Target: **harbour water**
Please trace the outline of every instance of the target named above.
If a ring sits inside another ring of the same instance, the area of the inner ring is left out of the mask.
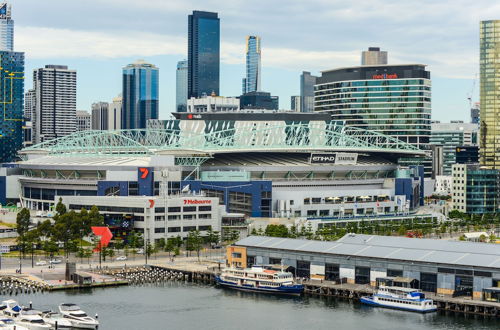
[[[479,317],[437,313],[422,315],[413,313],[369,307],[353,302],[331,298],[301,297],[284,297],[240,292],[208,286],[173,282],[158,286],[136,286],[96,289],[80,291],[66,291],[14,296],[13,298],[26,305],[32,300],[34,308],[42,310],[57,309],[58,303],[69,302],[79,304],[91,317],[98,313],[101,324],[100,330],[191,329],[203,330],[208,329],[308,329],[337,329],[341,330],[358,329],[396,330],[407,329],[429,330],[434,329],[444,330],[453,329],[500,329],[500,320]]]

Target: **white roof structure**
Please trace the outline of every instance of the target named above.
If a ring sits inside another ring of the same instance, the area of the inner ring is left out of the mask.
[[[492,268],[500,268],[500,248],[497,244],[465,242],[431,239],[424,239],[400,237],[354,234],[348,234],[337,241],[320,241],[259,236],[250,236],[239,241],[235,245],[249,247],[315,253],[331,255],[354,256],[411,262],[443,264],[458,266]]]

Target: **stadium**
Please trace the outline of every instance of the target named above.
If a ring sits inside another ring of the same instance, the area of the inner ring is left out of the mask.
[[[350,217],[375,214],[394,214],[411,211],[421,203],[423,191],[423,169],[419,166],[404,168],[398,165],[398,159],[423,156],[424,152],[411,145],[381,134],[343,125],[339,122],[324,120],[294,121],[230,121],[170,120],[164,122],[162,129],[107,131],[83,131],[21,150],[22,161],[16,163],[22,205],[34,210],[49,211],[60,198],[72,209],[94,204],[111,209],[114,203],[121,204],[113,211],[117,216],[126,214],[128,218],[143,219],[156,208],[151,204],[161,205],[165,220],[169,217],[166,206],[176,198],[191,200],[193,205],[185,211],[179,207],[179,219],[199,218],[200,199],[208,198],[220,206],[222,214],[240,214],[253,217]],[[135,204],[143,207],[127,209],[123,206]],[[213,214],[204,218],[217,216]]]

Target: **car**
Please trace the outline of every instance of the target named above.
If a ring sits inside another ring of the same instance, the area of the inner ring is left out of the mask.
[[[36,262],[35,265],[38,266],[46,266],[47,264],[47,262],[43,260],[40,260]]]
[[[58,259],[53,259],[48,262],[51,264],[58,264],[62,263],[62,260]]]
[[[139,249],[135,252],[138,254],[144,254],[144,249]]]
[[[127,260],[127,257],[125,256],[119,256],[114,260],[119,261],[123,261]]]

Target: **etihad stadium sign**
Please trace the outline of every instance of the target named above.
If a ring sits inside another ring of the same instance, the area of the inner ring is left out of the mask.
[[[325,164],[346,165],[353,165],[357,163],[357,159],[358,155],[357,153],[323,153],[321,154],[311,154],[310,161],[311,164]]]

